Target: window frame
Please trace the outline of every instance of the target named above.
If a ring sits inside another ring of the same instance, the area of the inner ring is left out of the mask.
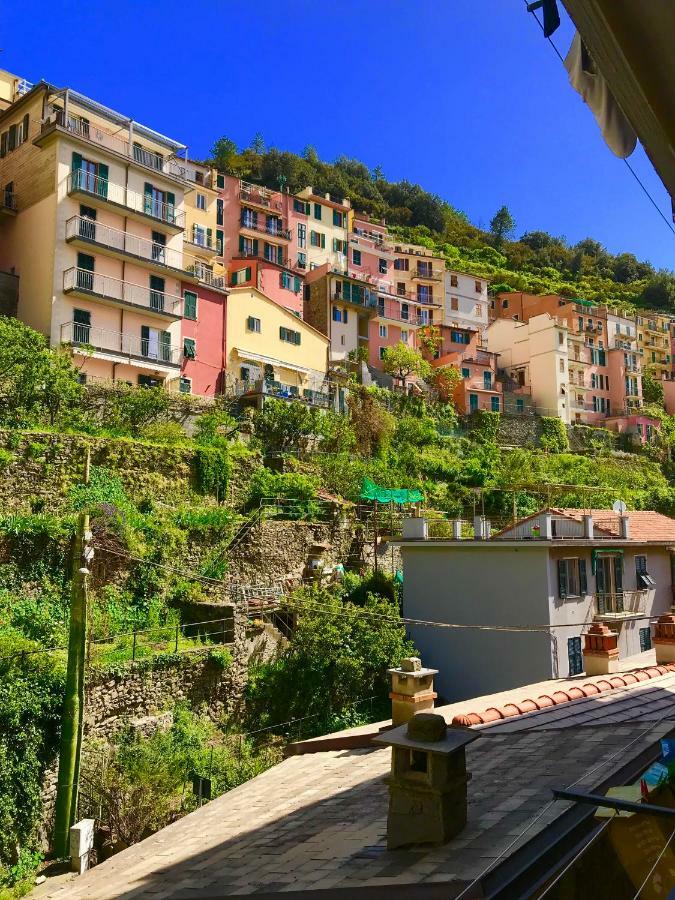
[[[202,211],[206,211],[206,195],[196,191],[195,202],[195,208]]]

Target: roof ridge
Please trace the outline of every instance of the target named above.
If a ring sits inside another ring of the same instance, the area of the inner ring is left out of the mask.
[[[554,691],[550,694],[542,694],[535,698],[525,698],[518,703],[510,702],[503,705],[487,707],[482,713],[473,712],[455,715],[452,720],[452,725],[471,726],[488,724],[542,710],[576,700],[584,699],[613,690],[650,680],[675,671],[675,662],[664,665],[656,665],[633,670],[629,672],[602,676],[596,681],[590,681],[578,686],[573,686]]]

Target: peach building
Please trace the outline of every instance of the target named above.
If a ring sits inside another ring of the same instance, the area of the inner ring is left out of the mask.
[[[482,336],[477,332],[472,332],[467,345],[459,344],[462,349],[445,353],[430,362],[434,368],[452,366],[458,369],[462,376],[462,381],[456,385],[453,397],[457,410],[463,414],[481,411],[503,412],[503,385],[498,378],[497,360],[499,354],[489,351],[482,341]]]
[[[650,310],[639,310],[636,318],[638,351],[644,368],[658,379],[670,378],[672,369],[671,350],[671,316]]]
[[[363,276],[355,276],[334,270],[327,263],[308,273],[304,317],[307,322],[330,339],[330,363],[346,364],[360,347],[368,349],[370,320],[377,314],[377,295],[370,282]]]
[[[19,276],[18,317],[47,336],[52,344],[67,343],[80,360],[83,379],[95,377],[148,385],[178,382],[184,357],[181,330],[184,306],[183,286],[199,284],[198,275],[188,269],[183,246],[185,195],[193,189],[185,176],[184,146],[70,89],[58,89],[42,81],[33,86],[17,80],[10,103],[0,114],[0,166],[3,194],[11,200],[11,214],[0,217],[0,267]]]

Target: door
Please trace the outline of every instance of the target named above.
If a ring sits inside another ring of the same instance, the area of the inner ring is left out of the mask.
[[[158,330],[147,326],[141,326],[141,355],[153,359],[158,359],[159,355],[159,347],[160,339]]]
[[[97,168],[95,163],[86,159],[82,159],[80,170],[81,168],[80,185],[82,189],[91,193],[97,193]]]
[[[80,205],[79,236],[87,240],[96,241],[96,210],[84,205]]]
[[[470,412],[478,411],[478,396],[475,394],[470,394],[469,401],[470,399]]]
[[[568,658],[569,676],[580,674],[583,670],[583,660],[581,644],[581,637],[568,638]]]
[[[596,559],[596,588],[598,610],[599,614],[623,612],[623,559],[621,554],[608,554],[606,555],[598,555]]]
[[[165,280],[158,276],[150,276],[150,308],[160,311],[164,309],[164,300]]]
[[[160,232],[152,231],[152,259],[163,264],[166,262],[166,235]]]
[[[90,344],[91,312],[74,308],[73,313],[73,342],[80,344]]]
[[[94,283],[94,272],[95,260],[93,256],[86,254],[78,253],[77,258],[77,287],[82,290],[93,291]]]

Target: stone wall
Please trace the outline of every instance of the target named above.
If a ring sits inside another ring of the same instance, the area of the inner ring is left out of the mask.
[[[509,446],[535,448],[539,446],[542,433],[542,424],[539,416],[517,416],[501,415],[497,437],[497,443],[502,446]]]
[[[27,512],[39,507],[47,511],[56,511],[62,506],[70,487],[81,480],[87,447],[91,447],[91,460],[93,465],[109,468],[119,476],[132,500],[141,500],[148,497],[172,505],[188,497],[195,488],[195,452],[192,448],[156,445],[124,438],[100,438],[83,435],[0,430],[0,447],[12,455],[0,474],[0,509]],[[252,455],[240,456],[234,452],[227,501],[237,506],[243,501],[252,473],[260,463],[259,457]]]
[[[594,427],[585,425],[571,425],[567,428],[571,452],[582,452],[591,450],[610,449],[615,449],[618,444],[619,435],[616,433],[607,429]]]

